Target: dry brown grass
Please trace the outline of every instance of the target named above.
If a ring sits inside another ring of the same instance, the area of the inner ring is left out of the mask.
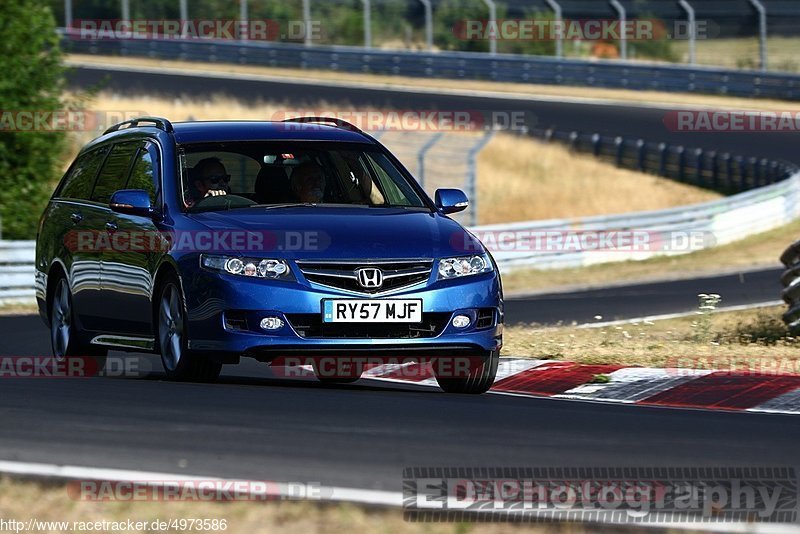
[[[321,533],[349,532],[354,534],[380,532],[385,533],[465,533],[477,531],[493,534],[503,533],[554,532],[572,533],[591,532],[591,528],[567,524],[533,525],[441,523],[411,523],[403,520],[401,511],[361,507],[347,504],[332,505],[310,502],[290,501],[258,503],[236,502],[231,503],[185,502],[97,502],[75,501],[69,498],[65,486],[61,484],[48,484],[0,478],[0,519],[26,521],[30,518],[46,521],[145,521],[179,519],[226,519],[228,528],[209,532],[225,532],[230,534],[262,532],[288,532]]]
[[[606,100],[627,103],[636,103],[684,106],[696,106],[729,109],[766,110],[786,110],[797,109],[797,103],[778,100],[746,98],[647,91],[580,87],[574,87],[468,80],[453,80],[325,71],[181,61],[169,61],[141,58],[74,55],[67,56],[68,65],[87,64],[117,66],[135,66],[162,69],[166,72],[183,72],[195,74],[199,72],[227,73],[293,80],[318,80],[344,83],[351,82],[387,87],[414,87],[446,90],[496,92],[557,99],[569,98]]]
[[[479,222],[483,224],[500,223],[512,221],[584,216],[660,209],[712,200],[721,196],[707,190],[650,175],[617,168],[590,155],[576,154],[559,144],[545,144],[532,139],[503,134],[495,137],[478,156],[478,190]]]
[[[578,328],[574,326],[540,327],[536,325],[518,325],[506,327],[503,355],[573,361],[596,364],[604,363],[656,367],[692,366],[706,369],[747,370],[800,373],[800,339],[790,336],[781,321],[782,306],[755,310],[734,312],[719,312],[706,316],[696,315],[682,318],[650,322],[632,322],[627,324],[597,328]],[[602,317],[603,310],[598,308],[597,313]]]

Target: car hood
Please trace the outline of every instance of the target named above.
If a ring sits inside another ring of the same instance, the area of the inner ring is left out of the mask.
[[[254,208],[242,208],[221,212],[207,212],[189,215],[193,220],[209,228],[216,237],[228,232],[239,240],[233,248],[245,247],[238,253],[261,257],[277,256],[288,259],[408,259],[445,257],[468,253],[482,252],[482,247],[474,242],[470,234],[456,222],[438,213],[400,208],[299,206],[274,209]],[[220,239],[221,246],[215,248],[215,252],[224,252],[226,239]],[[228,244],[235,242],[229,234]]]

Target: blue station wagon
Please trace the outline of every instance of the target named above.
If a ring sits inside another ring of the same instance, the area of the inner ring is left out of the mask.
[[[356,381],[367,366],[335,366],[336,372],[325,372],[322,361],[428,361],[440,386],[447,392],[482,393],[494,383],[502,343],[503,309],[501,281],[494,259],[469,232],[447,215],[468,208],[467,197],[457,189],[439,189],[432,201],[403,165],[377,140],[345,121],[310,116],[281,122],[170,122],[164,118],[146,117],[117,124],[82,149],[61,181],[41,218],[36,249],[36,281],[39,312],[50,329],[54,357],[91,356],[102,362],[109,349],[158,353],[169,379],[205,381],[217,379],[223,364],[237,364],[242,356],[273,364],[293,358],[310,358],[311,368],[323,382]]]

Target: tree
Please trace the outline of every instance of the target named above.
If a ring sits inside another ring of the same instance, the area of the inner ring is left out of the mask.
[[[64,86],[64,72],[54,18],[49,8],[40,0],[4,0],[0,17],[0,69],[0,110],[3,120],[0,124],[0,219],[4,239],[32,239],[35,235],[37,222],[60,171],[66,140],[65,131],[45,131],[35,125],[21,123],[23,111],[43,118],[47,112],[59,112],[65,108],[62,96]]]

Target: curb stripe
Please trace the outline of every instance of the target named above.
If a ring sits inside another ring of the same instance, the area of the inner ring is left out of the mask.
[[[618,370],[622,366],[604,365],[581,365],[570,362],[552,362],[524,371],[495,383],[491,389],[499,391],[521,392],[548,395],[555,395],[591,381],[598,374],[605,374]]]
[[[723,409],[736,409],[740,410],[752,408],[800,387],[800,377],[784,376],[733,375],[728,372],[716,372],[691,381],[655,395],[644,400],[647,404],[694,407],[713,407]]]

